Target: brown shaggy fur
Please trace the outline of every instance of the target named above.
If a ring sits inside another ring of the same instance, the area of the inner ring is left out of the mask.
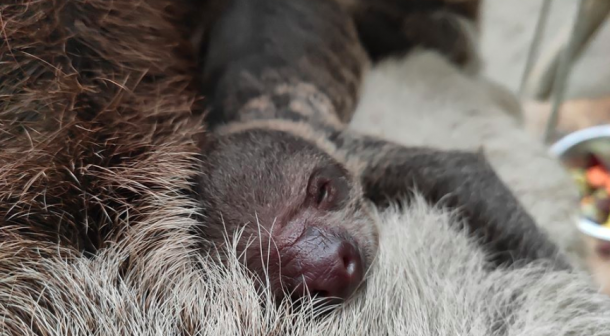
[[[3,224],[18,227],[21,234],[32,239],[51,242],[56,241],[79,250],[94,252],[119,236],[123,227],[136,223],[157,209],[158,200],[149,191],[165,191],[168,195],[186,186],[195,150],[191,138],[201,130],[198,122],[192,119],[190,108],[195,96],[190,88],[189,63],[180,53],[182,39],[174,25],[166,1],[57,1],[27,1],[1,6],[0,85],[0,141],[2,169],[0,173],[0,218]],[[175,180],[167,180],[167,170],[174,172]]]
[[[184,231],[196,221],[188,219],[194,208],[180,191],[188,188],[196,157],[195,138],[202,135],[201,119],[190,112],[196,96],[191,86],[190,60],[184,56],[185,36],[174,24],[187,8],[171,7],[166,0],[133,1],[129,0],[49,1],[24,0],[3,2],[0,6],[0,252],[0,274],[16,276],[0,281],[0,293],[11,293],[11,300],[2,300],[0,315],[15,318],[2,320],[2,332],[24,336],[26,329],[41,335],[49,326],[38,325],[33,307],[13,305],[22,297],[39,297],[40,309],[53,310],[51,294],[45,292],[45,279],[19,277],[25,264],[33,270],[42,270],[43,260],[59,257],[70,258],[91,254],[130,235],[131,242],[122,259],[124,263],[117,268],[126,278],[137,263],[129,256],[141,255],[160,246],[175,231]],[[162,222],[169,219],[185,225],[179,228],[164,227]]]

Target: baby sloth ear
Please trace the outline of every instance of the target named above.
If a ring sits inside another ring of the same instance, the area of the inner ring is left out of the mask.
[[[350,191],[345,170],[335,165],[329,165],[315,170],[310,177],[307,189],[307,199],[310,204],[318,209],[331,211],[341,209],[347,201]]]

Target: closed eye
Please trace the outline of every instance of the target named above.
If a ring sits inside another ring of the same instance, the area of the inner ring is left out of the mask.
[[[332,188],[330,182],[324,182],[324,183],[320,185],[318,193],[317,202],[319,206],[323,204],[328,198],[330,195],[331,190],[330,189]]]
[[[310,204],[321,210],[335,210],[342,207],[349,195],[349,186],[347,181],[342,175],[342,171],[333,166],[328,166],[319,169],[314,172],[311,177],[307,189],[307,193]]]

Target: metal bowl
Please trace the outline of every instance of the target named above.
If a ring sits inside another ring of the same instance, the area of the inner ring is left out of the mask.
[[[552,154],[564,162],[568,156],[573,157],[577,156],[581,153],[591,152],[591,148],[595,147],[606,153],[605,157],[610,161],[610,125],[602,125],[583,129],[565,136],[553,145],[550,150]],[[610,241],[610,229],[602,226],[591,220],[581,216],[578,221],[578,227],[580,231],[589,236],[603,240]]]

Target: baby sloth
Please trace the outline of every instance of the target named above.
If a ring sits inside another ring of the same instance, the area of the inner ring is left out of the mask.
[[[417,39],[396,39],[396,48],[365,50],[359,36],[372,36],[378,27],[357,23],[362,19],[338,0],[229,0],[223,2],[217,18],[207,23],[201,48],[202,88],[209,111],[207,122],[211,129],[211,139],[201,144],[203,159],[202,173],[197,188],[206,218],[200,233],[211,242],[224,242],[223,234],[244,230],[237,248],[244,253],[244,262],[252,272],[270,280],[270,288],[277,298],[301,298],[308,292],[331,302],[348,298],[362,282],[377,250],[378,228],[369,208],[370,202],[378,207],[407,199],[415,189],[430,203],[457,210],[466,229],[489,254],[489,267],[499,267],[544,260],[560,268],[570,267],[556,247],[537,226],[481,154],[402,146],[351,131],[345,127],[355,110],[362,78],[371,57],[391,56],[398,50],[408,50]],[[401,3],[401,0],[367,0],[362,4]],[[429,5],[444,5],[444,1],[430,2],[421,0]],[[392,15],[401,15],[399,10],[391,10]]]
[[[203,164],[198,191],[206,218],[202,233],[210,242],[222,242],[226,233],[230,237],[243,228],[237,247],[248,269],[262,278],[270,278],[269,287],[279,301],[288,295],[295,300],[310,294],[331,303],[347,299],[362,282],[378,248],[378,230],[368,202],[364,200],[360,178],[341,158],[325,133],[316,132],[329,120],[339,126],[333,103],[340,103],[349,114],[353,112],[360,74],[337,85],[330,81],[323,85],[330,91],[318,96],[317,88],[306,83],[317,80],[331,81],[334,75],[324,69],[319,72],[315,63],[346,48],[359,57],[352,68],[359,72],[366,57],[359,44],[349,16],[331,1],[237,0],[226,3],[205,44],[203,90],[210,108],[207,121],[213,132],[202,146]],[[335,92],[335,101],[330,103],[326,97],[329,92]],[[353,93],[342,89],[345,83],[351,83]],[[331,38],[323,37],[326,31],[334,32]],[[309,50],[317,54],[321,59],[310,57]]]
[[[313,144],[285,132],[253,128],[219,134],[204,147],[201,197],[207,222],[205,232],[211,241],[223,241],[223,233],[232,234],[235,229],[244,228],[237,252],[243,253],[245,265],[260,277],[269,276],[271,289],[276,298],[281,299],[287,293],[295,299],[309,294],[335,301],[348,298],[363,281],[365,271],[370,265],[377,247],[377,229],[373,218],[362,196],[362,189],[357,179],[345,166]]]

